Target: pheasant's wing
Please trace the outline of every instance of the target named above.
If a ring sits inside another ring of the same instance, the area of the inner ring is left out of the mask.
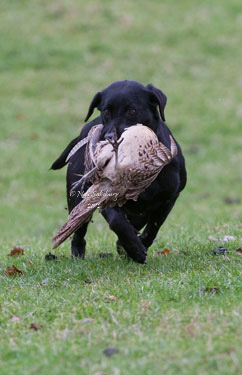
[[[165,165],[169,163],[176,155],[178,151],[176,144],[172,136],[170,136],[171,145],[171,149],[167,148],[162,142],[153,142],[146,145],[146,150],[145,154],[140,154],[139,158],[139,162],[136,167],[132,168],[127,172],[128,174],[127,180],[129,182],[125,196],[127,199],[131,199],[136,200],[141,192],[148,188],[153,181],[154,181]]]
[[[159,142],[159,146],[157,149],[157,157],[162,161],[160,162],[165,164],[164,165],[168,164],[177,154],[178,150],[175,142],[172,136],[170,134],[171,149],[167,148],[162,142]]]

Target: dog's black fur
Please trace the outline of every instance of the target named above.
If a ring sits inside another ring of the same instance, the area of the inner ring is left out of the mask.
[[[186,174],[185,163],[180,146],[176,141],[178,153],[172,161],[162,169],[156,180],[141,194],[136,202],[130,200],[122,207],[108,207],[103,210],[102,214],[118,237],[117,246],[118,252],[123,247],[129,257],[138,262],[145,263],[147,250],[153,242],[158,232],[174,205],[176,200],[186,184]],[[95,125],[102,123],[104,127],[100,138],[112,137],[114,127],[119,138],[125,128],[140,123],[149,127],[154,131],[161,142],[170,147],[169,137],[171,133],[165,122],[164,110],[167,99],[163,92],[150,84],[145,86],[135,81],[117,81],[95,95],[90,105],[85,122],[89,119],[96,107],[101,112],[100,116],[85,125],[78,137],[72,140],[60,156],[53,164],[51,168],[55,170],[64,167],[67,155],[78,141],[86,137],[90,129]],[[70,195],[71,185],[80,178],[76,174],[84,174],[84,146],[78,152],[71,157],[67,171],[67,197],[69,213],[82,199],[80,194]],[[86,241],[84,240],[88,224],[88,222],[75,232],[72,241],[72,252],[74,256],[84,257]],[[145,227],[140,236],[138,232]],[[84,191],[91,185],[86,184]]]

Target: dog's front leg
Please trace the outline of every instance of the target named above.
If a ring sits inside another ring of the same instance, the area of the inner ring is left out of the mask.
[[[86,247],[86,242],[84,238],[85,235],[87,230],[88,223],[85,223],[82,227],[75,232],[71,242],[71,250],[72,256],[77,257],[84,259],[85,255]]]
[[[139,263],[145,263],[146,257],[146,249],[141,240],[137,235],[137,230],[133,226],[127,219],[122,209],[118,207],[110,208],[112,207],[108,207],[103,210],[102,214],[109,224],[110,228],[115,232],[118,237],[119,243],[124,248],[127,253],[127,255],[135,261]]]
[[[87,230],[87,229],[89,222],[83,224],[80,228],[76,230],[73,236],[71,243],[71,250],[72,256],[77,257],[84,259],[85,255],[86,247],[86,241],[84,237],[85,237]],[[72,186],[72,185],[75,181],[77,177],[74,173],[68,180],[67,189],[67,197],[69,213],[73,210],[75,206],[81,202],[83,198],[82,199],[81,191],[71,190]],[[84,185],[84,191],[88,190],[89,185],[85,184],[87,185]]]

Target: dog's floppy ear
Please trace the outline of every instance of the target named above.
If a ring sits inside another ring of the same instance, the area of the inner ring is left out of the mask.
[[[101,101],[101,92],[98,92],[94,97],[92,100],[91,105],[90,103],[89,109],[87,115],[85,119],[85,123],[88,120],[93,113],[94,109],[99,106],[99,105]]]
[[[150,99],[152,103],[157,104],[159,107],[160,115],[163,121],[165,121],[165,119],[164,110],[167,102],[167,98],[165,94],[160,90],[155,87],[151,84],[148,84],[146,87],[151,93]]]
[[[75,145],[79,142],[81,137],[80,138],[80,134],[79,136],[72,140],[65,149],[55,162],[54,162],[50,168],[51,169],[56,170],[61,168],[64,167],[67,163],[66,159],[68,155]]]

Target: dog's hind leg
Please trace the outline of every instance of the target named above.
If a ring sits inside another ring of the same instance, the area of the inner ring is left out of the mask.
[[[162,206],[157,209],[157,211],[153,212],[152,215],[148,221],[148,222],[141,235],[140,238],[144,246],[148,249],[152,244],[156,237],[159,230],[161,226],[165,221],[167,217],[174,205],[179,194],[178,194],[173,197],[167,200]]]

